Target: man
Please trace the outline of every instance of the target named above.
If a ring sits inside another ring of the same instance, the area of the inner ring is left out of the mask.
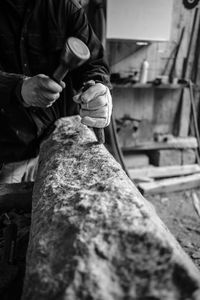
[[[103,48],[89,25],[83,9],[76,0],[0,0],[0,124],[1,128],[0,135],[0,162],[2,166],[0,173],[0,182],[16,182],[30,180],[34,180],[39,144],[48,130],[58,118],[78,114],[78,106],[75,101],[81,105],[80,113],[83,124],[93,127],[106,127],[110,121],[112,102],[110,93],[109,70],[104,58]],[[87,45],[91,53],[91,58],[82,66],[74,70],[59,84],[51,79],[51,75],[58,66],[60,57],[65,41],[70,35],[79,38]],[[74,95],[79,92],[83,84],[91,80],[96,83],[89,88],[73,100]]]

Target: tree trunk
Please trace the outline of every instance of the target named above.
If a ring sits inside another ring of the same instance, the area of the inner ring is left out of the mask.
[[[27,264],[23,295],[22,300],[59,300],[63,299],[70,300],[149,300],[200,299],[200,273],[172,235],[156,214],[154,208],[140,193],[119,165],[103,145],[98,144],[92,131],[80,123],[80,118],[76,116],[62,119],[56,122],[56,130],[41,144],[39,169],[33,192],[32,215],[32,221],[30,238],[27,257]]]

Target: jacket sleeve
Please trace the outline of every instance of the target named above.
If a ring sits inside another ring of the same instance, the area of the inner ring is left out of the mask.
[[[78,38],[82,40],[88,47],[90,51],[91,56],[89,60],[80,67],[76,69],[72,72],[72,77],[74,86],[77,90],[82,86],[83,82],[87,82],[89,80],[95,80],[96,82],[100,82],[106,85],[111,89],[110,78],[110,74],[108,64],[105,57],[104,49],[102,45],[95,34],[91,26],[88,21],[87,17],[83,8],[73,5],[73,1],[71,1],[71,7],[69,7],[69,21],[70,35]]]
[[[25,76],[21,74],[7,73],[0,70],[0,108],[6,109],[7,108],[14,102],[18,102],[20,98],[20,89],[18,89],[18,86],[21,84],[24,77]]]

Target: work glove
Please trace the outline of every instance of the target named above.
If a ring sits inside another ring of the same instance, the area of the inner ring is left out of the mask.
[[[85,87],[83,87],[81,92],[76,95],[73,99],[76,103],[80,104],[81,109],[80,110],[81,122],[85,125],[90,127],[103,128],[109,125],[111,117],[112,111],[112,99],[109,88],[101,83],[96,83],[92,80],[85,84]],[[87,90],[84,88],[88,86]]]
[[[21,94],[23,101],[23,105],[26,107],[34,106],[35,107],[40,107],[44,108],[49,107],[60,97],[60,94],[65,87],[65,83],[63,81],[59,84],[53,80],[49,77],[43,74],[40,74],[33,77],[25,77],[22,84],[21,90]]]

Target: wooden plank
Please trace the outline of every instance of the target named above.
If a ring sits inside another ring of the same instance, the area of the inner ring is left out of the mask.
[[[169,166],[178,165],[182,165],[182,151],[179,149],[166,149],[162,150],[158,149],[160,150],[153,150],[149,152],[149,155],[151,164],[155,165],[156,166]]]
[[[154,119],[153,117],[154,131],[156,133],[163,133],[163,134],[170,133],[172,134],[174,131],[174,124],[176,123],[175,118],[176,120],[176,113],[178,109],[181,90],[167,90],[155,89],[155,93],[154,94],[155,98],[154,107]],[[161,132],[160,126],[162,126],[165,125],[164,133],[162,130]]]
[[[131,169],[128,170],[131,179],[142,178],[164,178],[171,177],[188,175],[196,173],[200,173],[200,167],[198,164],[194,164],[192,165],[174,166],[156,167],[152,166],[143,168]]]
[[[138,89],[142,88],[140,89],[164,89],[168,90],[172,89],[172,90],[176,89],[180,89],[184,86],[181,84],[165,84],[155,85],[151,83],[141,84],[143,83],[127,83],[123,84],[117,83],[118,84],[114,83],[112,85],[114,89],[121,88],[130,88],[130,87],[134,89],[134,88]]]
[[[200,174],[193,174],[195,175],[191,175],[183,177],[173,178],[156,181],[148,183],[139,183],[138,186],[142,193],[154,194],[157,193],[165,193],[189,189],[196,188],[200,186]]]
[[[181,151],[182,153],[182,165],[188,165],[195,164],[197,161],[197,151],[194,149],[185,149]]]
[[[190,120],[191,105],[190,100],[189,90],[188,88],[184,88],[182,91],[181,96],[181,100],[180,98],[181,104],[179,120],[179,123],[178,136],[182,137],[186,137],[188,136]]]
[[[136,119],[147,119],[152,122],[154,115],[154,89],[133,89],[130,87],[125,89],[121,88],[113,89],[114,112],[115,118],[121,118],[125,115],[128,115]]]
[[[200,217],[200,201],[196,193],[194,191],[192,194],[193,205],[196,212],[199,217]]]
[[[149,164],[149,158],[146,154],[142,154],[132,153],[130,154],[124,155],[124,160],[125,164],[128,169],[131,168],[147,167]]]
[[[180,137],[175,138],[175,137],[166,142],[146,142],[138,144],[134,145],[136,146],[126,147],[122,147],[122,151],[136,151],[147,150],[166,149],[196,149],[197,147],[197,141],[195,137],[179,138]]]

